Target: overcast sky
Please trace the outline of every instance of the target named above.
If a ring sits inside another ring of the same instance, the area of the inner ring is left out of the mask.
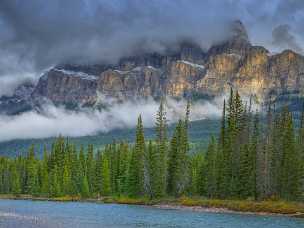
[[[287,48],[303,54],[304,44],[304,0],[148,0],[0,0],[0,95],[11,93],[16,86],[27,79],[37,80],[43,70],[62,62],[81,63],[113,63],[122,57],[144,52],[164,52],[169,48],[175,48],[180,42],[185,40],[194,41],[206,50],[214,43],[222,41],[229,37],[229,24],[236,19],[241,20],[247,28],[251,42],[257,45],[263,45],[272,52],[277,52]],[[8,140],[16,138],[31,138],[55,136],[61,133],[67,136],[77,136],[93,134],[99,131],[108,131],[118,126],[123,127],[133,127],[136,122],[137,115],[143,114],[145,126],[152,126],[154,122],[154,113],[159,105],[153,101],[145,101],[146,103],[133,104],[127,103],[122,106],[113,105],[109,111],[101,113],[96,111],[86,112],[78,112],[68,111],[58,107],[49,106],[45,107],[45,115],[31,111],[15,116],[0,116],[0,141]],[[197,119],[220,115],[220,102],[216,100],[212,103],[199,103],[192,107],[192,119]],[[177,114],[182,114],[185,105],[184,101],[178,102],[170,101],[171,108],[168,112],[169,119],[174,122]],[[76,123],[84,123],[80,129]]]
[[[212,43],[220,41],[227,37],[227,23],[238,18],[246,25],[252,43],[265,46],[275,52],[287,48],[303,53],[304,27],[304,0],[203,0],[72,0],[0,0],[0,94],[4,93],[21,80],[27,78],[37,78],[42,70],[61,62],[91,63],[96,62],[114,62],[123,56],[145,51],[163,52],[168,46],[173,47],[182,40],[189,39],[195,41],[204,48],[208,48]]]

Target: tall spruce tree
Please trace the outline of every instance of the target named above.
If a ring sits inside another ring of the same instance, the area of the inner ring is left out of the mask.
[[[185,133],[185,128],[183,120],[179,120],[174,132],[171,140],[169,153],[168,164],[168,184],[167,188],[168,194],[175,196],[179,196],[185,192],[186,188],[186,182],[185,178],[188,177],[184,174],[188,171],[186,167],[187,162],[184,137]]]
[[[284,113],[284,124],[283,129],[284,127],[283,150],[282,152],[283,154],[281,178],[281,193],[282,197],[288,200],[293,200],[299,198],[300,192],[300,169],[299,156],[296,149],[295,144],[295,139],[292,115],[290,112],[286,111]]]
[[[154,160],[153,162],[155,167],[154,171],[154,175],[158,176],[158,180],[155,187],[154,185],[155,195],[156,197],[160,197],[164,195],[166,190],[167,174],[167,124],[166,113],[164,105],[164,98],[162,98],[160,104],[156,117],[156,141],[157,149],[153,151],[155,153],[153,154]]]
[[[52,197],[58,197],[62,195],[61,189],[60,182],[58,178],[59,174],[58,176],[58,168],[56,164],[52,170],[51,169],[50,180],[50,194],[48,194]]]
[[[130,165],[128,183],[128,192],[130,196],[134,197],[139,196],[143,196],[144,194],[144,172],[145,174],[144,167],[145,141],[142,120],[141,116],[139,116],[137,124],[136,133],[136,137],[134,151],[133,149]]]
[[[48,161],[48,155],[45,147],[44,151],[42,163],[41,172],[41,182],[40,193],[44,196],[49,196],[50,187],[49,178]]]
[[[206,155],[205,175],[206,181],[205,179],[206,187],[206,193],[207,197],[214,198],[216,195],[217,188],[216,190],[217,185],[216,180],[217,182],[216,175],[216,158],[217,154],[216,147],[217,149],[216,141],[214,137],[212,137],[207,150]]]
[[[107,156],[103,156],[102,161],[101,179],[102,180],[101,189],[101,193],[103,196],[107,196],[111,194],[111,179],[109,163]]]
[[[81,179],[82,179],[81,184],[80,193],[82,198],[86,198],[90,197],[90,192],[89,187],[88,180],[86,175],[83,175]]]
[[[90,191],[91,192],[93,193],[95,189],[94,190],[95,178],[95,169],[94,152],[94,148],[92,144],[89,144],[87,149],[86,166],[86,170],[88,181],[88,183]]]
[[[11,178],[11,192],[16,195],[20,194],[21,192],[20,176],[17,169],[16,164],[16,162],[13,162],[11,165],[11,170],[10,168],[11,176],[10,174]]]
[[[37,192],[38,188],[38,175],[37,170],[38,172],[36,160],[35,158],[34,145],[32,145],[29,150],[26,163],[26,192],[29,194],[33,195]]]
[[[251,193],[250,195],[256,200],[258,199],[257,190],[257,159],[259,139],[260,135],[259,124],[259,117],[258,113],[256,113],[254,119],[253,126],[253,130],[252,135],[250,140],[249,151],[249,163],[250,161],[249,168],[249,188]]]
[[[170,145],[169,155],[168,162],[168,182],[167,191],[169,195],[177,196],[179,194],[179,190],[178,185],[182,170],[181,170],[179,150],[180,150],[178,143],[181,133],[181,122],[180,120],[178,124],[176,127],[171,140]]]
[[[71,195],[73,191],[72,181],[71,176],[70,170],[67,164],[65,166],[64,164],[63,172],[62,189],[62,193],[65,195]]]

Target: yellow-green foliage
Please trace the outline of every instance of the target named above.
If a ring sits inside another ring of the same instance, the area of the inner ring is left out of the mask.
[[[111,198],[111,197],[102,199],[104,200],[102,201],[106,203],[111,203],[126,204],[143,205],[147,205],[151,204],[149,200],[146,198],[133,198],[122,196],[121,197],[117,197]]]
[[[192,206],[196,206],[210,208],[222,208],[234,211],[244,212],[261,213],[292,214],[304,214],[304,204],[302,203],[279,201],[259,201],[261,202],[253,201],[227,200],[210,199],[198,198],[193,198],[183,197],[179,199],[170,198],[166,198],[155,200],[150,200],[147,198],[132,198],[124,196],[118,197],[105,197],[101,199],[87,199],[86,201],[109,203],[127,204],[138,205],[155,205],[159,204],[168,205],[178,205],[191,207]],[[79,196],[67,196],[51,198],[35,197],[28,195],[21,195],[17,196],[9,194],[2,194],[0,197],[2,199],[17,199],[40,200],[48,200],[64,202],[73,201],[82,201],[83,199]]]
[[[81,199],[81,197],[77,196],[61,196],[63,197],[58,197],[52,198],[52,200],[57,201],[63,202],[70,201],[80,201]]]
[[[211,208],[224,208],[230,210],[244,212],[266,213],[270,213],[289,214],[304,213],[304,204],[300,203],[289,202],[279,201],[262,201],[258,202],[254,201],[249,201],[227,200],[215,200],[201,199],[181,198],[179,201],[180,204],[184,206],[199,206]]]

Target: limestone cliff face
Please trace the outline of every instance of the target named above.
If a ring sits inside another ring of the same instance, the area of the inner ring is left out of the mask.
[[[270,58],[269,69],[269,73],[272,79],[272,81],[275,85],[274,90],[277,90],[277,93],[284,91],[297,91],[303,94],[304,90],[304,57],[291,51],[288,50],[281,53]]]
[[[203,78],[205,74],[205,67],[202,65],[192,63],[187,61],[182,60],[180,61],[172,62],[168,68],[167,73],[166,90],[166,94],[176,97],[183,97],[189,92],[196,89],[197,85],[197,82]]]
[[[107,97],[111,97],[119,99],[119,100],[132,99],[140,97],[155,97],[161,94],[162,90],[161,75],[161,71],[151,66],[134,67],[134,68],[130,70],[108,70],[102,73],[99,77],[97,81],[97,91]]]
[[[95,92],[97,87],[96,77],[82,72],[81,73],[72,71],[64,70],[60,70],[55,68],[46,73],[43,77],[41,77],[37,85],[32,94],[32,98],[35,103],[41,103],[44,98],[49,100],[57,105],[64,104],[73,106],[78,105],[82,106],[91,105],[95,103],[96,99]]]
[[[190,42],[182,42],[178,50],[172,50],[165,54],[159,54],[155,53],[129,57],[121,59],[117,65],[88,65],[84,66],[76,65],[61,65],[54,68],[45,73],[36,86],[31,89],[26,99],[18,95],[18,88],[14,96],[0,98],[0,109],[5,110],[7,106],[18,105],[17,100],[28,108],[42,103],[46,100],[58,105],[77,106],[95,106],[111,97],[121,101],[152,97],[158,98],[164,95],[176,97],[184,97],[193,96],[197,98],[209,96],[216,96],[229,91],[231,86],[245,95],[254,95],[260,102],[269,99],[275,100],[281,98],[300,97],[304,95],[304,57],[294,52],[287,50],[273,56],[265,48],[251,45],[245,29],[241,22],[236,22],[231,36],[227,41],[213,45],[206,53],[197,45]]]
[[[261,47],[252,47],[247,53],[235,74],[232,78],[232,85],[238,89],[241,93],[249,95],[255,95],[260,98],[262,98],[270,86],[269,70],[269,60],[268,51]]]
[[[206,64],[207,68],[205,76],[198,82],[198,86],[196,90],[197,93],[205,93],[212,96],[221,94],[225,92],[230,86],[231,80],[234,76],[235,73],[238,69],[241,57],[237,54],[230,54],[224,53],[222,54],[218,54],[214,56],[210,56]]]
[[[258,47],[254,47],[246,57],[244,62],[237,73],[233,84],[242,92],[246,94],[253,94],[262,99],[272,96],[274,97],[288,93],[297,93],[300,97],[304,91],[303,83],[304,61],[303,57],[291,51],[285,51],[279,54],[271,56],[269,54],[265,49]]]

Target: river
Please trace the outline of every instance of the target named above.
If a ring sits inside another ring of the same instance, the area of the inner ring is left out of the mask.
[[[145,206],[124,205],[110,204],[100,204],[79,202],[56,202],[38,201],[16,200],[0,200],[0,227],[3,228],[122,228],[145,227],[152,227],[163,228],[167,227],[182,228],[263,228],[304,228],[304,219],[299,219],[282,216],[268,216],[220,213],[198,212],[187,210],[168,210]]]

